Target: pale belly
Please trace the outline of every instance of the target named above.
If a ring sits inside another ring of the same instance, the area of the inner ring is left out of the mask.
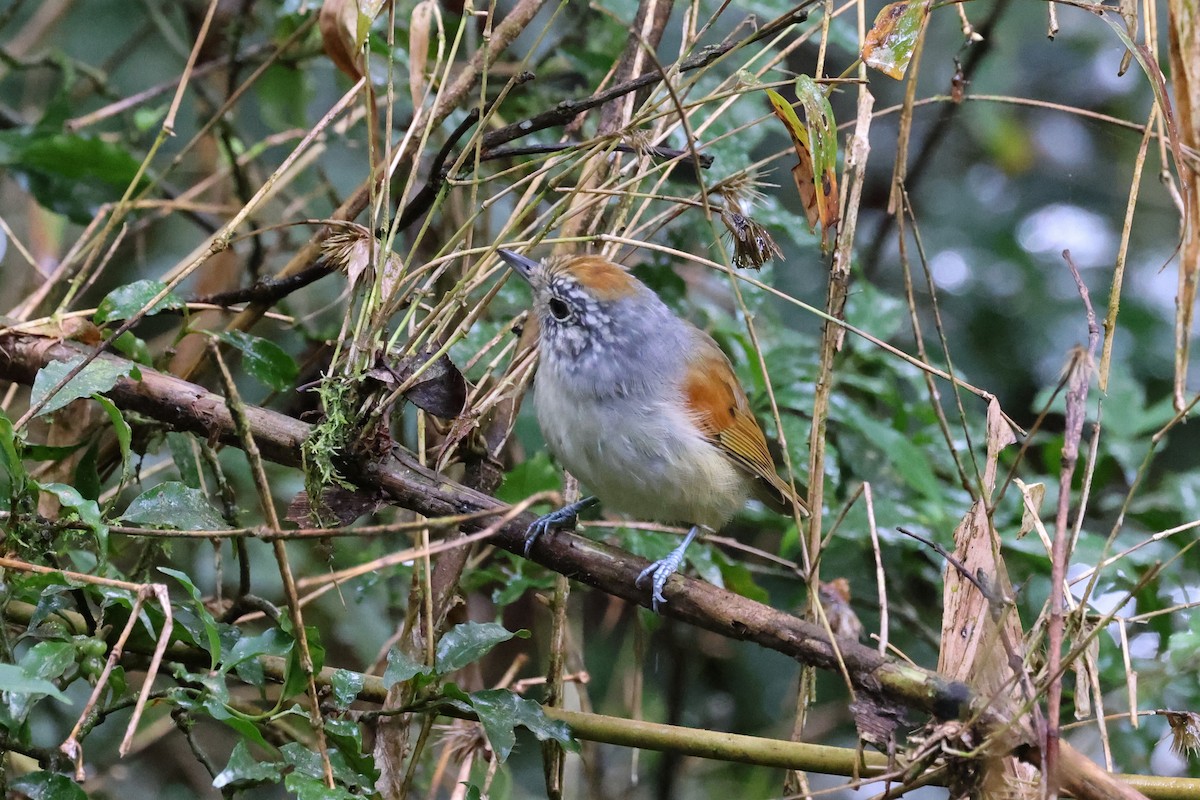
[[[540,385],[535,390],[535,403],[540,426],[549,445],[564,467],[579,479],[584,488],[596,494],[608,510],[619,511],[640,519],[703,525],[716,531],[743,506],[750,490],[750,479],[706,440],[682,413],[648,413],[643,402],[619,398],[601,403],[590,397],[570,397]]]

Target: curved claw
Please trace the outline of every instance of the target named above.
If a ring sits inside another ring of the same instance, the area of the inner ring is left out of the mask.
[[[598,500],[595,496],[590,496],[565,506],[540,517],[531,524],[527,530],[525,538],[524,555],[529,555],[533,545],[539,537],[556,529],[573,529],[577,524],[579,512],[596,504]]]
[[[677,571],[679,563],[671,564],[669,558],[656,561],[642,571],[635,580],[635,585],[640,587],[647,576],[653,575],[651,601],[653,611],[658,613],[660,604],[665,604],[667,601],[661,592],[669,577]]]
[[[654,562],[649,566],[640,572],[634,583],[639,587],[647,576],[653,575],[651,598],[652,611],[659,613],[659,607],[667,602],[662,591],[671,575],[677,572],[682,563],[686,549],[696,537],[699,531],[699,527],[693,526],[682,543],[664,558]]]

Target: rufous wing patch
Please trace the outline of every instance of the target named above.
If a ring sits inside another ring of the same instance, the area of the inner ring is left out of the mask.
[[[750,408],[745,393],[737,382],[728,358],[710,340],[703,343],[692,359],[684,387],[685,402],[697,425],[705,436],[738,466],[756,479],[762,491],[756,493],[772,508],[783,513],[790,513],[793,505],[807,513],[804,503],[778,475],[763,434]]]

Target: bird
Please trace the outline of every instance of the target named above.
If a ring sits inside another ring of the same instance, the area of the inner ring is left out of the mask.
[[[538,334],[538,365],[533,388],[536,415],[548,447],[562,465],[593,494],[539,518],[527,530],[525,548],[527,556],[541,534],[575,527],[579,512],[596,504],[640,518],[691,525],[682,544],[638,574],[638,588],[649,578],[654,611],[667,602],[662,590],[683,562],[685,551],[701,531],[719,531],[753,496],[778,513],[808,515],[808,508],[792,485],[778,475],[764,436],[728,357],[709,334],[677,315],[650,288],[618,264],[598,255],[557,256],[538,260],[499,247],[498,256],[531,287]]]

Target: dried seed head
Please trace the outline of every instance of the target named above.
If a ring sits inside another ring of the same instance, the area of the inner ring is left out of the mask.
[[[760,268],[768,261],[774,258],[783,259],[782,251],[764,226],[747,216],[727,206],[721,210],[721,218],[729,233],[729,237],[733,244],[732,261],[737,268]]]

